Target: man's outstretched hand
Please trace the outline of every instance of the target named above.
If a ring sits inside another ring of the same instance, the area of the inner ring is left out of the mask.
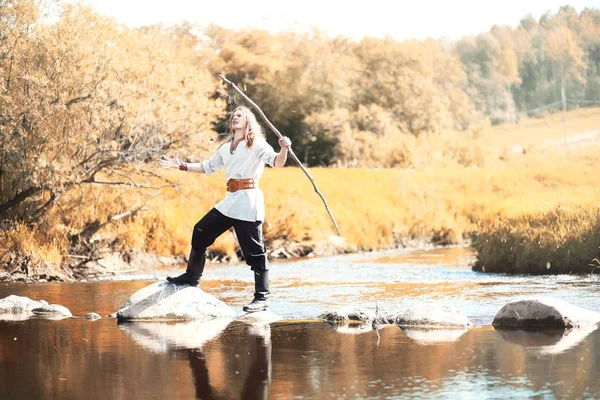
[[[161,164],[163,168],[174,168],[178,169],[181,164],[180,160],[178,158],[178,154],[176,151],[175,156],[176,157],[171,158],[165,155],[161,158]]]

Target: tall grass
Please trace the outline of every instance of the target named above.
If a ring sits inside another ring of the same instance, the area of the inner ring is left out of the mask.
[[[597,202],[598,193],[571,190],[549,199],[539,199],[534,203],[523,203],[517,208],[507,208],[495,215],[488,216],[480,225],[481,230],[473,242],[473,247],[478,251],[478,260],[474,267],[476,271],[539,274],[600,273],[600,206]]]

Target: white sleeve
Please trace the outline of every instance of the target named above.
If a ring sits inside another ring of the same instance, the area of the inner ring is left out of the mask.
[[[257,154],[258,158],[264,162],[272,167],[274,167],[275,160],[278,154],[273,148],[266,140],[262,139],[256,141],[257,150]]]
[[[208,176],[223,169],[224,165],[224,162],[219,150],[207,160],[202,162],[202,164],[204,171]]]

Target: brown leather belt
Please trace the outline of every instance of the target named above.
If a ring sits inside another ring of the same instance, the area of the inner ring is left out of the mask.
[[[227,183],[227,191],[233,193],[238,191],[239,190],[252,189],[256,187],[256,181],[252,178],[247,178],[245,179],[230,179]]]

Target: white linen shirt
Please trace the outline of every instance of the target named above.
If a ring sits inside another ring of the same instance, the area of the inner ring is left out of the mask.
[[[263,173],[265,163],[273,167],[277,154],[271,145],[267,143],[265,139],[257,138],[250,149],[247,148],[245,139],[239,143],[234,154],[230,154],[230,141],[220,146],[216,153],[207,160],[202,162],[203,169],[208,176],[225,168],[226,182],[230,179],[239,179],[254,178],[256,188],[239,190],[233,193],[227,191],[224,199],[215,205],[215,208],[227,217],[245,221],[264,221],[265,215],[264,196],[257,184]]]

